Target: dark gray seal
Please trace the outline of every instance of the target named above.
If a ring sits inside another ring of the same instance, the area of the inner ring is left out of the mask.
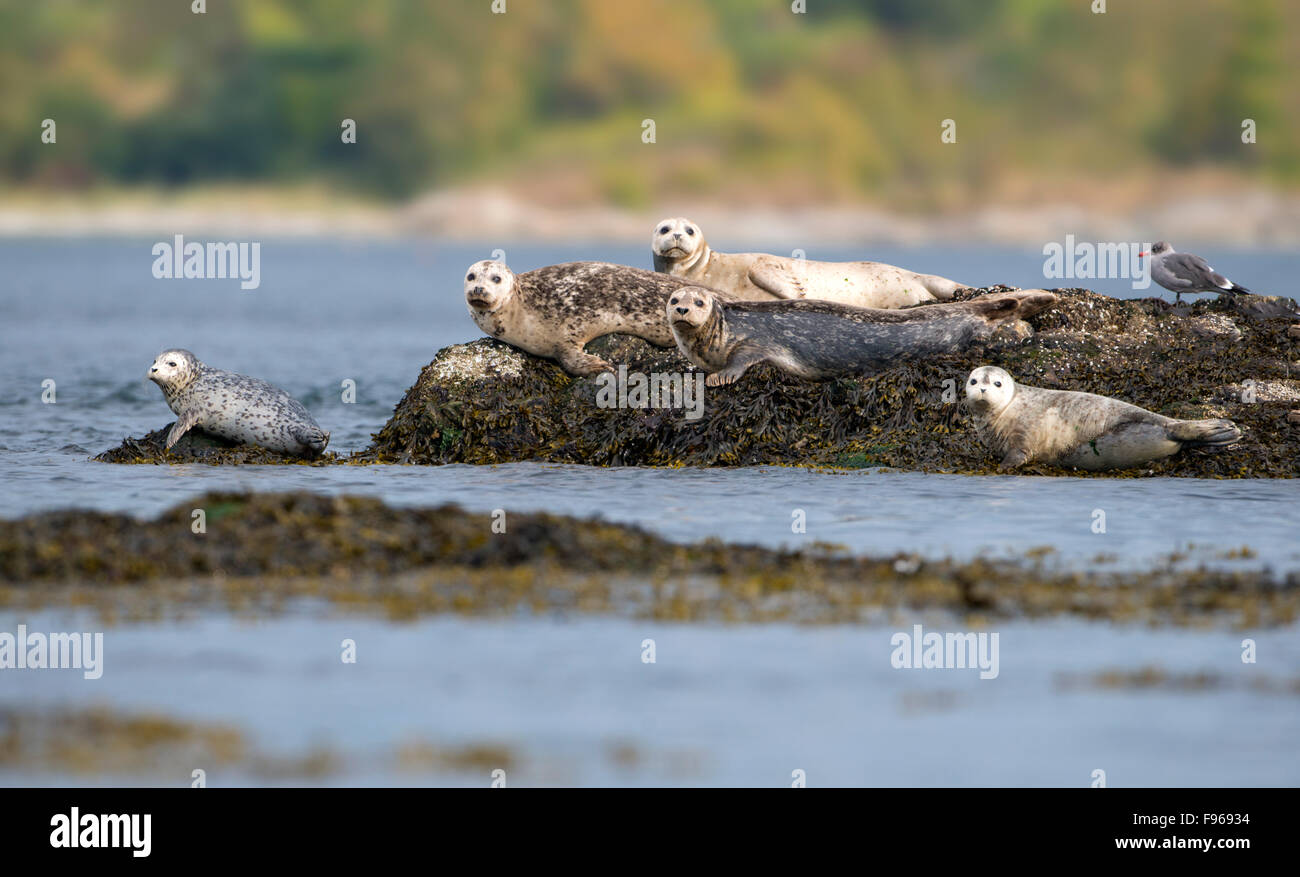
[[[470,316],[485,333],[532,354],[556,360],[571,376],[592,376],[614,369],[607,361],[585,352],[585,345],[595,338],[616,333],[637,336],[658,347],[672,347],[675,342],[663,314],[670,293],[695,284],[665,274],[602,262],[577,262],[554,265],[516,275],[501,261],[483,260],[469,267],[465,277],[465,295]]]
[[[816,379],[875,371],[900,358],[928,356],[958,351],[973,341],[989,337],[996,328],[1043,311],[1057,301],[1055,294],[1040,290],[1001,293],[960,303],[933,304],[899,310],[862,308],[815,300],[751,302],[724,302],[712,291],[696,286],[671,295],[665,312],[681,353],[694,364],[710,373],[705,382],[710,386],[733,383],[751,366],[766,361],[798,377]]]
[[[196,427],[229,440],[262,447],[277,452],[309,458],[320,455],[328,445],[329,434],[321,429],[302,404],[280,389],[262,380],[210,367],[185,349],[171,349],[159,354],[146,376],[159,386],[169,407],[178,416],[165,442],[169,450],[190,429]]]

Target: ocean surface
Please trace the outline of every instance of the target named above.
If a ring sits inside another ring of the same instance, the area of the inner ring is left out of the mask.
[[[1115,766],[1111,785],[1295,784],[1299,779],[1300,698],[1227,685],[1202,691],[1059,691],[1049,682],[1059,672],[1157,666],[1240,675],[1239,634],[1197,631],[1157,632],[1075,623],[1005,625],[1003,676],[983,682],[954,673],[907,673],[890,668],[885,629],[676,626],[658,631],[681,650],[647,669],[635,656],[646,626],[615,619],[473,621],[445,617],[405,625],[304,610],[252,625],[220,614],[113,628],[106,676],[93,681],[61,672],[0,673],[0,705],[102,703],[238,724],[267,747],[295,749],[317,739],[361,762],[322,782],[487,782],[473,775],[395,773],[374,761],[406,732],[447,740],[497,740],[518,751],[526,783],[788,784],[791,770],[807,769],[810,784],[1088,784],[1088,771]],[[779,546],[828,541],[858,552],[963,557],[1051,548],[1050,562],[1069,568],[1139,568],[1166,561],[1300,570],[1300,487],[1289,481],[1109,480],[766,468],[682,471],[547,465],[308,467],[111,466],[87,458],[174,419],[144,371],[161,349],[184,346],[214,366],[266,378],[300,399],[332,435],[332,451],[361,450],[439,347],[480,337],[460,294],[463,269],[500,247],[516,272],[568,260],[597,259],[650,267],[644,247],[295,240],[262,241],[260,288],[244,291],[237,280],[159,280],[152,275],[154,239],[0,239],[0,518],[68,506],[120,511],[146,518],[210,489],[310,490],[371,495],[402,506],[456,502],[472,510],[543,510],[634,523],[679,541],[709,537]],[[807,253],[816,259],[874,258],[983,285],[1087,286],[1116,296],[1170,293],[1133,289],[1128,281],[1046,280],[1037,250],[883,247]],[[1297,254],[1200,249],[1223,272],[1257,291],[1287,294],[1300,265]],[[347,677],[314,648],[334,647],[346,631],[360,631],[374,660]],[[1273,644],[1268,671],[1280,679],[1300,666],[1293,631],[1250,634]],[[1,764],[0,783],[87,781]],[[35,618],[0,609],[0,632]],[[112,776],[102,782],[171,782],[170,778]],[[806,513],[806,533],[792,533],[792,514]],[[344,381],[355,381],[356,403],[342,401]],[[930,710],[926,687],[948,688]],[[1106,514],[1106,533],[1092,532],[1097,509]],[[720,249],[746,249],[744,241],[719,241]]]

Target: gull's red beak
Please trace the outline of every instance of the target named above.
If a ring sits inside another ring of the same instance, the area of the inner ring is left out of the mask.
[[[1144,257],[1150,254],[1146,251],[1142,251],[1138,253],[1139,258],[1140,257]]]

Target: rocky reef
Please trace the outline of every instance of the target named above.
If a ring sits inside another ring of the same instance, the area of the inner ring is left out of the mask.
[[[1138,624],[1255,627],[1293,624],[1300,613],[1300,575],[1259,570],[1190,568],[1174,563],[1139,572],[1105,571],[1101,562],[1085,573],[1054,566],[1050,550],[1038,549],[1010,559],[926,560],[906,553],[860,558],[827,544],[794,551],[708,541],[688,545],[670,542],[636,527],[546,514],[509,514],[501,533],[490,516],[453,507],[395,508],[373,499],[297,493],[209,493],[178,505],[150,521],[86,510],[48,512],[0,522],[0,607],[13,611],[63,605],[97,610],[109,617],[154,617],[216,602],[239,612],[272,613],[293,597],[327,601],[341,611],[376,612],[398,620],[433,614],[504,615],[553,612],[712,622],[880,623],[926,611],[950,612],[977,624],[990,619],[1072,617]],[[195,509],[204,510],[204,532],[194,532]]]
[[[1244,439],[1224,452],[1186,452],[1141,470],[1097,476],[1153,474],[1210,477],[1294,477],[1300,473],[1300,429],[1288,420],[1288,410],[1300,407],[1300,347],[1288,331],[1295,317],[1290,300],[1251,296],[1175,307],[1159,299],[1121,300],[1080,289],[1058,290],[1058,306],[1029,320],[1033,333],[1026,341],[1015,332],[956,354],[903,363],[874,375],[815,383],[792,378],[767,365],[752,369],[735,385],[706,389],[702,417],[690,420],[682,409],[610,408],[597,405],[598,380],[569,378],[558,366],[490,339],[445,348],[424,368],[364,457],[377,461],[411,463],[495,463],[530,460],[601,465],[695,466],[796,465],[856,468],[874,466],[967,473],[996,473],[996,459],[979,443],[961,400],[963,379],[978,364],[998,363],[1024,384],[1108,394],[1175,418],[1228,417],[1243,427]],[[637,339],[618,336],[597,340],[589,348],[613,363],[626,363],[629,374],[690,372],[693,368],[674,350],[659,350]],[[1031,464],[1018,471],[1028,474],[1061,474],[1061,469]],[[968,298],[1002,288],[965,293]]]
[[[1223,478],[1300,476],[1300,342],[1292,300],[1249,296],[1174,306],[1160,299],[1121,300],[1080,289],[1065,289],[1054,308],[961,353],[905,362],[870,376],[813,382],[792,378],[767,365],[752,369],[735,385],[705,389],[698,418],[683,409],[603,406],[601,378],[571,379],[558,365],[487,338],[443,348],[421,372],[367,450],[343,459],[330,453],[309,464],[353,463],[482,464],[534,461],[612,466],[710,466],[789,465],[849,468],[878,466],[971,474],[995,473],[997,460],[977,439],[970,416],[961,404],[963,378],[978,364],[998,364],[1024,384],[1107,394],[1175,418],[1230,417],[1243,429],[1243,441],[1221,451],[1188,451],[1136,471],[1074,474],[1086,477],[1183,476]],[[162,450],[166,427],[95,457],[106,462],[300,463],[304,461],[191,433],[169,453]],[[657,349],[634,337],[610,336],[589,344],[589,350],[627,368],[627,374],[690,375],[694,368],[673,349]],[[1039,463],[1019,468],[1021,474],[1063,474],[1063,470]],[[1007,288],[963,292],[962,300]]]

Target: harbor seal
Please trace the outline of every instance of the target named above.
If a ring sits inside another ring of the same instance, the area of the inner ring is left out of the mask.
[[[1241,432],[1232,421],[1216,419],[1190,421],[1170,418],[1113,398],[1084,392],[1053,390],[1018,384],[1004,369],[986,365],[971,371],[966,383],[966,402],[976,414],[978,428],[995,451],[1003,455],[999,468],[1010,469],[1033,460],[1091,471],[1139,466],[1177,453],[1187,446],[1225,446],[1241,439]]]
[[[483,260],[470,266],[463,282],[470,316],[485,333],[534,355],[554,359],[572,376],[592,376],[614,369],[607,361],[585,352],[585,344],[598,337],[615,333],[635,335],[658,347],[674,347],[675,341],[663,315],[669,293],[694,285],[687,281],[646,270],[599,262],[574,262],[545,267],[516,275],[501,261]]]
[[[958,350],[975,340],[987,338],[1000,326],[1043,311],[1057,301],[1054,294],[1040,290],[1003,293],[958,303],[938,304],[899,310],[869,309],[816,300],[752,302],[719,300],[715,292],[696,286],[671,294],[666,309],[667,319],[682,355],[709,373],[705,383],[710,386],[734,383],[750,366],[766,361],[797,377],[816,379],[875,370],[901,357],[934,355]]]
[[[299,402],[280,389],[262,380],[210,367],[185,349],[169,349],[158,355],[146,377],[159,386],[168,405],[178,417],[166,439],[166,448],[171,449],[187,431],[195,427],[226,439],[301,457],[316,457],[326,449],[329,437]]]
[[[818,299],[861,307],[890,309],[953,299],[955,291],[968,286],[936,275],[921,274],[887,264],[875,262],[821,262],[754,253],[726,254],[711,249],[697,224],[683,217],[665,219],[655,227],[651,246],[654,270],[693,281],[697,284],[732,293],[745,299]]]

